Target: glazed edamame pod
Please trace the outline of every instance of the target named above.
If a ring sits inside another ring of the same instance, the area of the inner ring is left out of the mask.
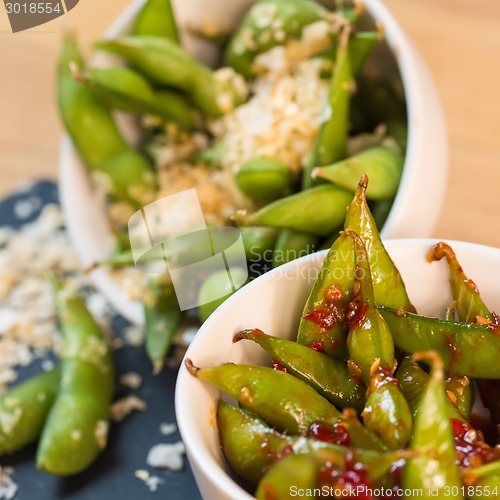
[[[275,268],[292,261],[296,259],[315,252],[318,246],[319,240],[317,236],[307,233],[295,231],[288,229],[283,229],[276,242],[273,255],[273,268]]]
[[[355,263],[353,239],[342,233],[335,242],[325,258],[319,275],[308,298],[301,316],[297,338],[297,342],[339,359],[347,359],[346,341],[347,337],[347,329],[344,323],[345,311],[353,292]]]
[[[0,397],[0,441],[0,457],[18,450],[37,439],[41,432],[48,413],[58,391],[60,373],[58,368],[47,372],[36,375],[12,388]]]
[[[173,286],[169,283],[156,279],[150,279],[146,287],[143,298],[145,319],[145,346],[146,352],[153,365],[155,375],[160,373],[163,368],[164,362],[172,344],[173,339],[182,319],[182,313],[180,310]]]
[[[277,462],[266,474],[259,483],[255,496],[259,500],[279,499],[283,500],[295,498],[294,491],[311,491],[319,485],[318,477],[321,464],[310,456],[304,455],[290,455]],[[313,498],[308,495],[304,498]]]
[[[232,109],[243,101],[244,97],[238,90],[238,86],[218,79],[215,74],[170,40],[157,37],[137,37],[125,37],[97,42],[96,48],[121,56],[137,71],[141,73],[153,83],[168,86],[186,92],[196,106],[208,117],[215,118]]]
[[[452,248],[443,241],[433,246],[428,255],[428,262],[438,261],[445,257],[448,263],[450,274],[450,284],[456,312],[460,321],[468,323],[476,323],[482,320],[493,323],[494,319],[481,297],[474,282],[466,276]]]
[[[254,412],[279,431],[287,432],[293,434],[307,435],[311,425],[317,422],[334,425],[341,419],[341,414],[331,403],[304,382],[286,373],[269,368],[258,366],[239,365],[227,364],[213,368],[201,369],[194,366],[191,360],[187,359],[185,363],[188,370],[191,374],[214,385],[232,397],[236,399],[248,409]]]
[[[143,76],[127,67],[99,68],[88,68],[82,73],[73,65],[73,76],[80,82],[90,86],[106,105],[111,108],[137,114],[149,114],[160,118],[166,121],[173,121],[186,130],[196,129],[200,123],[200,119],[193,108],[180,93],[168,90],[156,91]]]
[[[153,36],[164,37],[178,43],[180,42],[179,33],[172,5],[170,0],[148,0],[137,16],[132,32],[133,35],[142,36]]]
[[[438,354],[433,351],[414,354],[415,361],[424,360],[431,363],[431,372],[429,380],[422,396],[415,420],[415,426],[411,442],[411,448],[419,454],[407,461],[403,474],[403,488],[422,491],[421,498],[433,498],[433,490],[436,497],[444,498],[446,488],[457,488],[458,493],[454,498],[463,498],[460,494],[462,484],[460,478],[458,467],[455,464],[455,445],[447,407],[448,401],[445,394],[443,364]]]
[[[345,217],[345,210],[351,199],[351,195],[346,191],[333,185],[323,185],[285,197],[270,204],[251,214],[244,211],[238,211],[234,217],[238,225],[245,226],[249,225],[287,228],[320,236],[328,236],[341,225]]]
[[[347,209],[347,215],[345,221],[345,229],[351,228],[361,238],[367,250],[376,304],[411,311],[415,310],[408,297],[403,280],[397,268],[385,248],[378,232],[376,225],[366,201],[366,192],[368,185],[368,176],[362,175],[354,199]]]
[[[217,417],[220,440],[225,455],[232,468],[238,475],[252,483],[257,483],[268,469],[277,461],[290,453],[303,454],[324,450],[337,457],[338,463],[343,463],[349,455],[356,461],[367,465],[370,478],[374,480],[378,479],[385,473],[392,463],[402,458],[401,452],[383,452],[360,449],[351,449],[338,445],[316,439],[285,435],[278,432],[267,425],[257,416],[223,402],[219,404]]]
[[[466,276],[452,248],[444,242],[440,242],[431,249],[428,255],[429,262],[436,260],[441,260],[444,256],[447,261],[449,269],[451,290],[454,301],[453,306],[457,314],[460,321],[471,323],[491,324],[496,323],[496,319],[488,309],[481,297],[475,283]],[[500,405],[497,397],[499,390],[499,382],[495,380],[489,381],[478,381],[478,389],[484,404],[490,411],[490,416],[494,423],[498,423],[498,418],[500,414]],[[471,401],[471,391],[469,386],[464,392],[464,398],[456,398],[462,405],[464,410],[470,413]],[[458,383],[464,378],[459,376]],[[460,390],[460,385],[454,385]]]
[[[198,310],[200,321],[205,322],[212,313],[224,302],[239,289],[234,286],[234,282],[240,283],[246,280],[248,276],[248,269],[232,268],[230,281],[227,270],[222,271],[218,271],[210,275],[204,282],[200,288],[198,298]],[[212,301],[213,297],[218,298]]]
[[[224,54],[224,65],[231,67],[246,78],[251,78],[254,72],[252,67],[256,56],[267,51],[276,46],[285,44],[291,39],[300,37],[305,27],[315,22],[328,19],[329,13],[319,4],[310,0],[259,0],[248,12],[239,29],[232,38]],[[328,38],[326,37],[325,43],[328,44]]]
[[[365,400],[364,389],[350,377],[345,363],[293,341],[267,335],[258,329],[240,331],[234,338],[234,342],[247,339],[255,342],[261,346],[272,358],[276,362],[290,373],[304,381],[335,405],[342,408],[350,407],[360,411],[364,408]]]
[[[59,109],[63,122],[79,154],[90,171],[98,171],[108,177],[110,194],[118,199],[126,201],[137,207],[143,204],[141,200],[149,198],[156,188],[156,180],[154,176],[153,167],[143,156],[127,145],[117,128],[109,110],[97,99],[92,90],[74,79],[71,70],[71,65],[76,65],[81,69],[84,64],[75,39],[72,35],[66,35],[58,66],[57,92]]]
[[[352,376],[363,381],[366,386],[370,386],[373,365],[376,361],[381,369],[392,375],[394,368],[394,346],[390,331],[376,307],[370,269],[367,252],[360,237],[352,231],[346,230],[347,234],[354,243],[356,264],[355,275],[354,291],[346,311],[346,319],[349,329],[347,340],[347,345],[349,353],[349,369]]]
[[[413,416],[415,418],[417,411],[419,407],[421,398],[429,381],[429,375],[410,357],[405,357],[399,366],[396,375],[398,383],[398,387],[405,397],[407,401]],[[467,418],[448,400],[446,404],[449,418],[465,422]]]
[[[326,165],[339,161],[346,156],[349,127],[349,119],[350,101],[352,89],[352,77],[349,53],[349,41],[350,27],[345,27],[341,33],[337,50],[335,69],[333,74],[329,96],[330,106],[332,110],[331,115],[327,122],[323,124],[319,133],[315,147],[315,152],[312,156],[304,173],[302,184],[303,189],[308,189],[313,185],[312,172],[315,167]]]
[[[327,166],[315,168],[312,173],[312,178],[320,178],[333,183],[345,189],[355,192],[360,178],[363,174],[367,174],[370,180],[366,195],[369,200],[386,200],[394,198],[397,192],[404,164],[404,157],[398,152],[384,146],[378,146],[366,150],[352,157]]]
[[[379,310],[387,323],[391,332],[395,346],[408,353],[426,350],[436,351],[442,357],[446,371],[471,378],[486,379],[500,379],[500,367],[497,361],[500,355],[500,337],[497,332],[497,325],[486,326],[473,324],[449,322],[442,320],[420,316],[408,312],[381,307]]]
[[[473,401],[473,396],[472,392],[471,381],[468,377],[452,374],[448,374],[445,380],[445,388],[447,396],[450,401],[467,420],[470,420]]]
[[[396,379],[392,375],[395,367],[394,346],[390,332],[375,304],[367,252],[361,239],[354,233],[348,232],[349,236],[353,238],[355,248],[356,268],[353,298],[347,307],[346,318],[349,329],[347,344],[349,352],[348,369],[354,378],[363,380],[368,388],[368,396],[362,415],[366,427],[379,436],[390,449],[404,448],[411,437],[412,425],[412,416],[406,400],[398,388]]]
[[[61,283],[54,283],[56,298],[56,308],[61,326],[63,338],[60,354],[61,366],[60,387],[55,401],[51,408],[42,433],[37,452],[37,468],[54,475],[66,476],[76,474],[86,469],[106,446],[111,398],[113,393],[114,371],[112,357],[108,346],[99,327],[88,311],[82,298],[63,289]]]
[[[293,176],[290,170],[279,161],[272,158],[256,157],[242,164],[236,174],[236,182],[240,190],[246,195],[253,199],[258,200],[268,201],[283,197],[291,191],[293,180]]]

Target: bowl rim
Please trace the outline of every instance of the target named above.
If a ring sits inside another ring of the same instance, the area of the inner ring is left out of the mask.
[[[421,73],[428,75],[425,65],[398,23],[381,0],[364,0],[366,11],[384,26],[386,41],[395,59],[402,80],[408,116],[408,145],[405,157],[405,162],[397,193],[387,219],[381,231],[381,235],[386,238],[393,236],[401,227],[401,213],[409,214],[407,203],[407,196],[412,190],[412,186],[417,185],[416,179],[421,175],[417,164],[421,145],[426,142],[424,128],[415,126],[417,116],[425,107],[426,86]],[[68,225],[69,235],[81,261],[86,263],[85,253],[90,246],[96,250],[98,244],[95,235],[91,236],[92,231],[83,231],[74,227],[79,219],[78,213],[82,209],[74,205],[72,193],[75,188],[70,181],[71,176],[70,171],[81,168],[75,159],[76,151],[69,137],[66,133],[62,138],[59,157],[60,196],[63,213]],[[90,277],[96,286],[119,313],[135,324],[144,324],[143,310],[139,303],[128,299],[125,293],[119,291],[119,287],[113,277],[105,270],[98,270],[91,273]],[[126,7],[106,31],[105,38],[112,38],[121,34],[132,22],[146,0],[135,0]],[[440,177],[435,184],[439,187],[439,194],[435,197],[434,212],[426,216],[428,228],[423,236],[427,235],[435,225],[444,199],[443,195],[448,167],[446,160],[441,165]],[[435,112],[442,113],[440,104],[437,100]]]
[[[188,349],[182,361],[178,374],[175,386],[175,412],[178,428],[186,449],[192,468],[198,470],[216,486],[221,494],[225,495],[229,498],[235,498],[249,500],[254,498],[233,480],[226,470],[217,462],[207,446],[197,440],[190,431],[192,427],[188,401],[189,397],[188,387],[192,377],[187,370],[184,363],[185,359],[195,357],[199,345],[203,346],[205,338],[209,336],[213,329],[212,324],[216,323],[222,315],[232,308],[233,302],[240,301],[242,296],[249,293],[255,288],[265,284],[265,282],[273,279],[275,275],[281,273],[286,276],[286,271],[298,267],[302,267],[308,263],[318,265],[322,263],[329,250],[323,250],[316,253],[307,255],[288,263],[257,278],[239,290],[214,312],[201,327]],[[410,247],[418,248],[423,247],[429,248],[440,241],[446,241],[457,253],[466,251],[500,259],[500,248],[465,241],[435,238],[410,238],[406,239],[384,239],[383,242],[389,253]]]

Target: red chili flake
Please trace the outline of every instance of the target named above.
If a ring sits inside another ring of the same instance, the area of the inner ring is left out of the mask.
[[[320,341],[315,341],[317,342],[313,342],[310,346],[310,348],[316,351],[323,353],[325,352],[323,343]]]
[[[457,273],[463,273],[463,269],[460,265],[457,269]]]
[[[457,465],[463,468],[474,467],[478,467],[484,464],[500,459],[500,451],[491,447],[487,444],[481,431],[477,431],[467,423],[452,418],[451,422],[454,436],[456,455],[456,461]]]
[[[338,424],[333,426],[319,423],[313,423],[309,429],[308,436],[323,442],[325,442],[342,446],[349,446],[350,442],[349,431],[342,425]]]
[[[289,373],[288,372],[287,368],[282,365],[274,359],[271,360],[273,367],[274,370],[281,371],[285,373]]]
[[[276,454],[276,460],[280,460],[290,455],[292,455],[295,453],[293,447],[290,445],[286,445],[281,451]]]
[[[326,464],[319,470],[318,479],[321,486],[328,486],[338,490],[342,490],[346,493],[341,497],[355,497],[362,500],[375,500],[371,493],[371,489],[366,466],[353,460],[352,453],[348,452],[345,465],[343,469],[335,468],[332,463]],[[363,487],[362,490],[358,490],[359,487]]]
[[[351,302],[348,306],[346,313],[346,322],[350,328],[354,327],[358,327],[362,324],[365,319],[368,308],[368,303],[364,302]]]
[[[336,318],[333,314],[326,310],[321,309],[317,309],[310,312],[303,318],[314,323],[318,325],[325,330],[329,330],[333,328],[336,322]]]

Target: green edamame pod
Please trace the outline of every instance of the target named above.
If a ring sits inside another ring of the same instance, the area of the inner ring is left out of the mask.
[[[139,13],[132,30],[132,35],[141,36],[153,36],[164,37],[180,44],[178,29],[172,5],[170,0],[148,0]]]
[[[345,363],[293,341],[267,335],[259,329],[241,331],[234,337],[233,342],[237,342],[245,339],[254,341],[262,347],[272,358],[276,362],[293,375],[306,382],[318,392],[338,407],[344,408],[349,407],[360,411],[364,408],[365,400],[364,389],[351,378]]]
[[[124,67],[106,68],[88,68],[82,73],[73,65],[73,74],[78,81],[91,87],[94,91],[108,107],[136,114],[149,114],[160,118],[165,121],[173,121],[186,130],[194,129],[200,124],[200,119],[193,108],[180,93],[168,90],[156,91],[144,77],[132,69]]]
[[[447,408],[448,402],[444,388],[444,377],[443,364],[437,353],[430,351],[413,355],[416,361],[425,360],[431,363],[431,372],[429,380],[422,396],[415,420],[415,426],[411,442],[411,449],[419,453],[407,461],[403,474],[403,489],[417,490],[422,492],[418,497],[425,498],[433,498],[433,493],[440,498],[445,498],[447,488],[454,489],[459,493],[454,498],[464,498],[460,493],[462,485],[458,468],[455,463],[455,445]]]
[[[270,259],[279,234],[279,229],[268,227],[244,227],[240,229],[246,254],[247,260],[253,262],[263,259]]]
[[[236,224],[244,226],[248,225],[287,228],[320,236],[328,236],[341,225],[345,217],[345,210],[351,200],[351,196],[346,190],[330,185],[316,187],[278,200],[264,207],[253,214],[249,214],[245,211],[238,211],[235,216]]]
[[[475,500],[481,498],[494,498],[500,496],[500,460],[490,463],[478,467],[468,468],[462,470],[463,481],[466,486],[467,498],[470,500]]]
[[[368,31],[364,32],[359,32],[354,34],[351,38],[349,45],[349,56],[352,75],[356,76],[360,73],[362,68],[378,42],[383,38],[383,34],[378,31]]]
[[[468,323],[476,323],[491,324],[496,323],[496,319],[483,301],[475,284],[464,272],[452,248],[444,242],[440,242],[431,249],[428,255],[429,262],[440,260],[445,256],[449,269],[454,312],[458,315],[459,320]],[[472,398],[469,378],[452,376],[452,382],[456,382],[451,386],[447,386],[448,397],[456,399],[457,405],[466,417],[471,413]],[[478,381],[478,388],[483,403],[490,411],[490,415],[494,423],[498,423],[500,405],[498,399],[499,383],[495,380],[489,381]],[[469,383],[463,387],[467,380]],[[458,389],[458,393],[452,389]]]
[[[440,242],[432,247],[428,255],[428,262],[438,261],[445,257],[449,266],[451,291],[454,302],[454,307],[458,315],[459,321],[470,323],[476,323],[478,319],[483,319],[487,322],[494,323],[494,318],[481,297],[474,282],[467,277],[462,268],[452,248],[444,242]]]
[[[65,127],[83,161],[90,170],[102,172],[109,178],[110,194],[118,199],[127,201],[137,207],[142,206],[141,200],[150,197],[157,187],[152,164],[144,157],[127,145],[117,128],[109,110],[104,106],[89,87],[75,80],[72,73],[71,66],[83,67],[83,61],[75,38],[69,34],[65,39],[58,66],[57,90],[59,110]]]
[[[296,496],[293,493],[295,488],[300,491],[312,492],[319,482],[318,478],[320,467],[319,461],[312,460],[311,456],[303,455],[289,455],[276,463],[262,479],[259,484],[255,495],[258,500],[280,499],[281,500],[292,499]],[[308,495],[303,498],[314,498]]]
[[[225,301],[239,289],[234,286],[234,282],[239,283],[246,280],[248,273],[247,269],[231,268],[231,280],[227,270],[215,272],[206,279],[200,288],[198,298],[198,310],[200,321],[205,322],[212,313]],[[217,299],[213,300],[214,296]]]
[[[335,242],[324,260],[320,273],[315,283],[303,310],[298,331],[297,342],[339,359],[347,359],[346,341],[347,337],[347,329],[344,323],[345,311],[353,291],[355,261],[353,239],[342,233]]]
[[[396,379],[392,375],[395,367],[394,348],[391,334],[384,320],[376,308],[367,251],[358,235],[348,231],[354,242],[356,263],[354,290],[353,296],[347,308],[346,319],[349,329],[347,344],[349,355],[348,366],[352,376],[363,381],[368,386],[368,397],[362,415],[366,427],[379,436],[390,449],[404,448],[411,437],[412,425],[412,416],[406,400],[398,388]]]
[[[407,294],[403,280],[397,268],[385,248],[378,232],[376,225],[366,201],[366,192],[368,185],[368,176],[362,175],[354,199],[348,208],[344,228],[353,230],[362,240],[368,253],[371,276],[374,290],[375,304],[410,311],[415,311]]]
[[[176,332],[180,325],[182,318],[182,313],[179,308],[178,302],[172,285],[159,280],[151,279],[148,283],[143,297],[145,320],[145,346],[146,352],[153,365],[155,375],[160,373],[163,368],[164,362],[172,344]]]
[[[335,69],[333,74],[329,98],[332,113],[328,121],[322,125],[315,147],[315,152],[312,156],[304,173],[302,184],[303,189],[309,188],[313,185],[312,170],[316,167],[330,164],[345,158],[349,133],[349,119],[350,101],[352,89],[352,77],[349,54],[349,28],[344,28],[340,36],[337,52]]]
[[[378,480],[384,475],[391,464],[402,458],[401,452],[382,452],[370,450],[349,448],[316,439],[285,435],[278,432],[267,425],[258,417],[248,412],[225,403],[220,402],[217,417],[220,440],[225,456],[232,468],[238,475],[254,484],[258,482],[269,468],[288,453],[307,455],[322,450],[334,456],[337,463],[344,463],[348,455],[356,462],[366,464],[371,480]]]
[[[249,11],[239,29],[232,38],[224,55],[224,65],[231,67],[246,78],[251,78],[254,72],[252,67],[256,56],[267,51],[276,46],[285,44],[291,39],[300,37],[305,27],[315,22],[328,19],[328,11],[316,2],[308,0],[259,0]],[[324,41],[328,44],[328,39]]]
[[[347,234],[354,242],[356,265],[355,274],[354,293],[347,307],[346,319],[349,329],[347,340],[347,345],[349,353],[349,367],[352,376],[362,380],[368,388],[370,384],[373,363],[377,362],[381,369],[387,371],[390,376],[393,372],[394,358],[394,346],[390,331],[381,315],[376,308],[368,254],[360,237],[352,231],[346,230]]]
[[[486,326],[474,324],[449,322],[433,318],[428,318],[407,312],[381,307],[379,309],[389,327],[396,347],[408,353],[412,353],[424,350],[432,350],[437,352],[441,357],[448,372],[473,378],[484,379],[500,379],[500,367],[497,361],[500,356],[500,337],[497,332],[498,327],[494,325]]]
[[[416,417],[417,411],[420,405],[420,400],[429,381],[429,375],[410,357],[405,357],[399,366],[396,375],[399,389],[405,397],[414,418]],[[446,404],[448,414],[450,419],[454,419],[466,422],[466,418],[449,400]]]
[[[48,413],[58,391],[60,373],[58,368],[48,372],[39,374],[15,386],[0,397],[0,434],[0,457],[18,450],[37,439],[41,432]]]
[[[111,353],[99,327],[88,311],[82,298],[63,289],[61,283],[54,283],[56,298],[56,307],[61,325],[63,340],[60,352],[61,370],[60,387],[55,401],[48,415],[37,450],[37,468],[51,474],[66,476],[79,473],[88,467],[106,446],[109,421],[110,405],[113,391],[114,371]]]
[[[394,198],[398,189],[404,164],[404,157],[399,153],[385,146],[378,146],[366,150],[352,157],[327,166],[314,168],[311,177],[324,179],[350,191],[355,192],[360,178],[363,174],[367,174],[370,181],[366,194],[367,198],[373,200],[385,200]]]
[[[331,403],[304,382],[288,374],[265,367],[227,364],[213,368],[201,369],[194,366],[191,360],[187,359],[185,363],[188,370],[191,374],[214,385],[244,405],[278,430],[294,434],[306,435],[311,425],[317,422],[334,425],[340,420],[341,414]]]
[[[107,51],[125,58],[132,68],[141,73],[153,83],[169,86],[185,92],[199,109],[210,118],[215,118],[228,111],[242,102],[244,98],[234,85],[217,79],[213,72],[200,63],[185,51],[170,40],[157,37],[143,36],[125,37],[98,42],[95,48]]]
[[[236,181],[239,188],[243,193],[253,199],[268,201],[283,197],[290,192],[293,182],[293,176],[290,170],[279,161],[271,158],[254,158],[242,164],[236,174]]]
[[[295,231],[288,229],[283,229],[276,242],[273,255],[273,268],[278,267],[299,258],[315,252],[318,246],[319,238],[312,234]]]

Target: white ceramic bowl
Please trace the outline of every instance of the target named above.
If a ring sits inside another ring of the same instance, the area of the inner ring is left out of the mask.
[[[445,190],[448,162],[448,147],[443,113],[435,87],[424,63],[398,24],[380,0],[364,0],[364,4],[373,17],[385,27],[386,39],[396,58],[406,94],[409,120],[409,141],[404,171],[396,199],[382,232],[385,238],[426,237],[431,235],[439,214]],[[105,207],[92,190],[84,168],[67,136],[61,143],[59,169],[61,201],[70,237],[84,266],[106,257],[113,250],[114,242],[107,223]],[[233,30],[254,0],[172,0],[182,28],[187,21],[193,24],[212,20],[227,25],[222,27]],[[94,283],[107,297],[119,312],[134,323],[143,323],[142,305],[128,300],[118,285],[104,270],[93,272]],[[199,59],[209,64],[214,63],[216,56],[213,46],[192,37],[183,29],[182,33],[185,47]],[[133,21],[145,0],[135,0],[117,20],[106,35],[111,38],[128,32]],[[127,132],[129,136],[134,136],[129,126]]]
[[[314,277],[320,269],[326,253],[322,252],[299,259],[260,277],[243,288],[216,310],[201,328],[185,355],[200,367],[213,367],[227,362],[257,364],[267,364],[268,355],[255,344],[248,342],[231,343],[234,333],[245,328],[258,328],[271,335],[287,338],[295,338],[303,306],[312,287]],[[189,374],[183,364],[178,376],[175,401],[177,421],[197,483],[203,497],[208,500],[243,500],[253,498],[227,474],[222,457],[215,418],[218,401],[220,396],[219,391]],[[421,315],[442,316],[451,299],[448,280],[448,269],[445,262],[426,263],[426,255],[434,240],[418,239],[386,240],[386,247],[402,274],[411,300]],[[449,242],[454,249],[466,272],[476,282],[486,303],[493,309],[500,310],[499,286],[500,280],[500,249],[460,242]]]

